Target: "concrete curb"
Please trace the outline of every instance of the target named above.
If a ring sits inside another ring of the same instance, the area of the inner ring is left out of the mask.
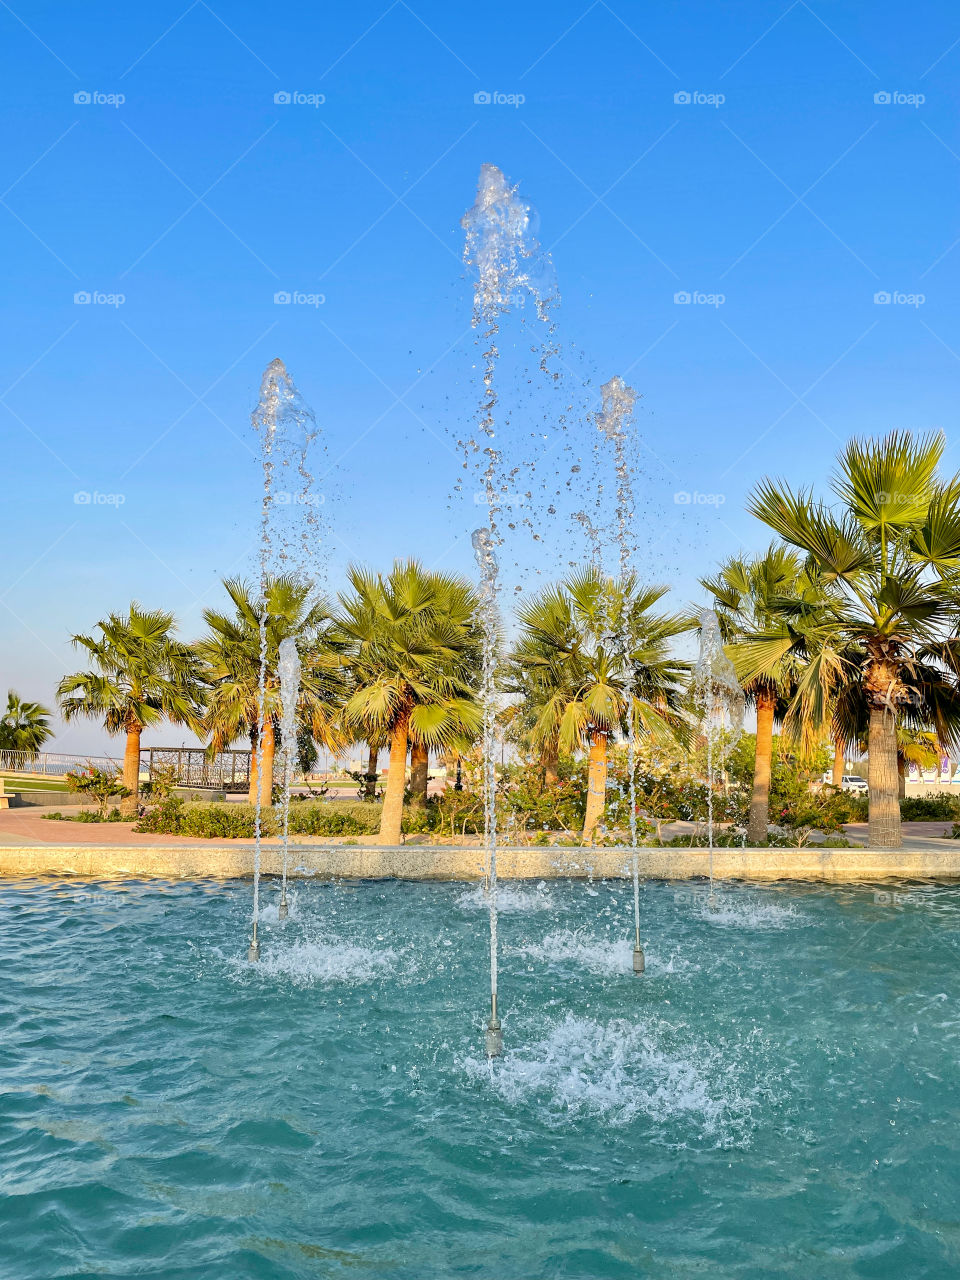
[[[59,846],[0,847],[0,878],[69,876],[98,879],[114,878],[183,880],[248,878],[253,872],[253,848],[212,844],[200,846]],[[801,880],[834,883],[876,882],[883,880],[960,880],[960,841],[956,847],[890,851],[862,849],[715,849],[713,867],[716,878],[755,881]],[[291,877],[475,881],[484,874],[485,852],[476,848],[408,845],[395,847],[313,845],[290,848],[289,868]],[[528,847],[498,850],[498,873],[502,879],[619,878],[631,875],[632,857],[629,848],[568,848]],[[644,879],[683,880],[710,875],[710,855],[706,849],[644,848],[638,854],[640,874]],[[279,847],[273,844],[263,849],[262,870],[268,876],[282,871]]]

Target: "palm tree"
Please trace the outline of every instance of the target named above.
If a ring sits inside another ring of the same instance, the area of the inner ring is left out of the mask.
[[[666,588],[641,586],[634,574],[615,580],[590,566],[533,598],[519,613],[522,633],[511,654],[511,667],[527,672],[525,689],[535,692],[538,710],[531,738],[544,752],[586,750],[588,754],[588,791],[583,831],[584,843],[592,840],[605,807],[609,744],[619,734],[647,734],[656,742],[674,745],[687,726],[682,713],[682,681],[690,665],[669,656],[670,641],[691,626],[688,619],[653,612],[654,605],[666,594]]]
[[[477,594],[462,577],[425,570],[413,560],[396,563],[387,577],[355,566],[347,572],[351,591],[341,594],[337,622],[338,634],[347,650],[353,688],[344,708],[344,719],[368,739],[387,738],[391,748],[380,832],[385,844],[400,842],[408,746],[411,742],[423,748],[445,748],[471,740],[481,726],[482,714],[476,695],[482,638]]]
[[[906,794],[906,777],[909,766],[916,764],[920,770],[928,769],[940,763],[941,749],[936,734],[928,730],[915,729],[901,724],[897,731],[898,796],[902,800]]]
[[[6,713],[0,719],[0,750],[7,751],[25,752],[30,759],[35,758],[47,740],[54,735],[49,723],[50,711],[40,703],[23,701],[14,690],[9,689]]]
[[[311,600],[312,586],[308,581],[287,575],[267,577],[263,596],[266,606],[266,658],[262,743],[259,739],[260,705],[260,626],[262,605],[260,590],[239,579],[223,580],[234,609],[233,615],[210,609],[203,611],[208,633],[195,647],[206,667],[211,687],[204,727],[213,751],[221,751],[243,735],[250,739],[252,752],[248,802],[256,803],[258,786],[264,803],[270,804],[280,712],[280,682],[277,667],[280,643],[289,636],[296,639],[301,662],[301,678],[297,720],[321,744],[336,749],[343,744],[335,723],[345,686],[341,658],[332,637],[329,611],[323,600]]]
[[[766,552],[750,560],[734,556],[724,563],[715,577],[701,579],[701,585],[712,594],[725,646],[747,698],[756,708],[756,744],[753,784],[747,831],[747,842],[754,846],[767,840],[774,723],[782,720],[790,699],[796,691],[798,672],[804,661],[801,639],[776,609],[783,599],[808,594],[813,584],[804,572],[802,556],[779,543],[771,543]],[[772,659],[766,669],[745,679],[741,668],[752,669],[753,642],[760,637],[771,643],[768,650]]]
[[[747,508],[787,541],[807,554],[809,566],[832,588],[820,607],[823,642],[803,678],[795,700],[797,714],[809,724],[822,719],[825,702],[853,689],[864,700],[868,723],[870,843],[877,848],[901,847],[896,728],[904,718],[926,719],[944,746],[957,741],[960,724],[958,686],[959,656],[954,638],[960,558],[960,476],[944,481],[937,474],[945,443],[942,435],[916,437],[897,431],[878,441],[854,439],[843,449],[832,485],[839,504],[833,509],[804,491],[795,492],[784,482],[762,481]]]
[[[62,677],[57,692],[59,707],[66,722],[80,716],[102,720],[108,733],[126,735],[122,780],[130,795],[124,807],[135,808],[139,782],[140,741],[143,730],[166,719],[197,732],[202,731],[205,689],[201,664],[192,647],[175,639],[174,615],[163,610],[145,611],[134,601],[127,616],[115,613],[95,624],[100,636],[74,635],[73,644],[88,653],[92,668]]]

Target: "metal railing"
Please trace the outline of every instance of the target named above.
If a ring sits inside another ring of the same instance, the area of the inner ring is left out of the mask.
[[[26,751],[8,750],[0,750],[0,772],[31,774],[43,776],[61,777],[67,773],[91,765],[105,769],[121,768],[122,761],[113,757],[49,752],[30,753]]]

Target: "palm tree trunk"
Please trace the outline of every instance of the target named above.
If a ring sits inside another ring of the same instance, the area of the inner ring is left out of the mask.
[[[544,746],[542,754],[542,761],[544,772],[544,785],[548,787],[554,787],[558,781],[559,751],[557,742],[551,742]]]
[[[365,785],[365,798],[372,800],[375,798],[378,772],[379,749],[372,744],[368,744],[369,748]]]
[[[582,843],[586,844],[593,841],[596,828],[604,813],[605,805],[608,761],[607,750],[607,734],[595,730],[591,736],[588,770],[588,788],[586,808],[582,838]]]
[[[248,786],[248,804],[255,805],[257,797],[257,779],[259,759],[257,735],[257,729],[255,725],[250,728],[249,733],[251,752]]]
[[[414,743],[411,747],[410,753],[411,775],[410,779],[411,803],[420,807],[426,806],[427,797],[429,753],[427,747]]]
[[[388,845],[398,845],[401,841],[401,836],[408,739],[408,716],[404,715],[397,722],[391,736],[389,769],[383,804],[380,830],[381,842]]]
[[[757,722],[754,776],[747,831],[747,844],[755,846],[767,840],[767,828],[769,817],[769,794],[772,760],[775,699],[769,695],[760,695],[757,699]]]
[[[263,779],[261,797],[261,802],[263,806],[271,805],[274,779],[275,739],[274,727],[271,716],[267,716],[263,727],[262,759]]]
[[[251,759],[248,792],[248,804],[255,805],[257,800],[257,777],[259,769],[259,755],[256,743],[251,741]]]
[[[838,736],[834,741],[835,752],[832,770],[832,785],[838,789],[842,788],[843,777],[845,770],[845,752],[846,744],[842,738]]]
[[[905,760],[898,754],[897,762],[898,776],[898,798],[901,800],[905,798],[906,792],[906,767]]]
[[[868,754],[869,810],[869,845],[874,848],[902,848],[900,810],[898,796],[897,747],[895,720],[884,707],[871,707],[869,721]]]
[[[131,792],[130,796],[124,798],[119,806],[123,812],[136,813],[139,784],[140,747],[142,728],[139,724],[132,724],[127,727],[122,780],[124,786]]]

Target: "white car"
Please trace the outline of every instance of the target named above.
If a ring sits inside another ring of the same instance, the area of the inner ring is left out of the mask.
[[[843,775],[842,780],[842,790],[846,792],[868,792],[868,783],[862,776],[856,775]]]

